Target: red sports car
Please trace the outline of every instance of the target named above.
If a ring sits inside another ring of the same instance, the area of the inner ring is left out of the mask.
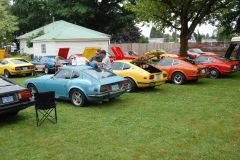
[[[211,52],[205,52],[200,49],[196,48],[192,48],[187,51],[187,55],[186,56],[192,59],[194,59],[202,55],[207,56],[216,56],[216,54]],[[180,57],[180,50],[178,49],[174,50],[173,50],[168,53],[170,54],[174,54]]]
[[[201,65],[193,64],[185,58],[180,59],[178,58],[173,58],[169,57],[161,60],[157,63],[155,67],[159,68],[159,69],[167,72],[168,74],[168,80],[172,81],[176,84],[182,84],[186,82],[187,81],[196,81],[200,78],[204,78],[204,77],[208,76],[208,70],[205,66]]]
[[[225,76],[230,74],[239,70],[239,65],[237,61],[233,61],[225,58],[224,57],[216,56],[200,56],[195,59],[196,64],[197,63],[199,63],[204,65],[209,68],[210,74],[210,78],[219,78],[221,76]]]
[[[131,60],[135,59],[139,57],[138,55],[124,55],[124,54],[120,47],[111,47],[111,49],[115,56],[116,60],[121,60],[126,59]]]

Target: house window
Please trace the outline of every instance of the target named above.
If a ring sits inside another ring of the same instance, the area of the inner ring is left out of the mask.
[[[41,51],[42,53],[46,53],[46,44],[41,44]]]

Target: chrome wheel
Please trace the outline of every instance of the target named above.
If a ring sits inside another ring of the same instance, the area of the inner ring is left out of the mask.
[[[125,91],[130,92],[131,92],[135,91],[137,87],[136,86],[135,82],[130,78],[127,78],[129,83],[128,84],[128,89]]]
[[[182,73],[178,72],[176,73],[174,73],[173,78],[173,82],[176,84],[180,85],[184,83],[185,81],[185,77]]]
[[[47,74],[49,73],[49,69],[46,67],[45,66],[44,73]]]
[[[85,103],[85,96],[80,90],[76,89],[74,89],[71,93],[71,102],[76,106],[83,106]]]
[[[5,70],[4,72],[4,76],[7,78],[11,77],[10,76],[10,74],[8,70]]]
[[[213,79],[215,79],[219,77],[220,75],[219,71],[216,69],[212,69],[211,68],[209,77]]]

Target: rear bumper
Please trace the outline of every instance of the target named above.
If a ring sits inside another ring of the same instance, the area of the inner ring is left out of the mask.
[[[16,112],[26,108],[34,105],[35,101],[34,100],[30,100],[28,101],[17,103],[11,104],[6,106],[2,106],[2,108],[0,105],[0,115],[13,112]]]
[[[100,101],[102,100],[114,98],[119,96],[126,92],[126,90],[124,89],[121,90],[113,91],[105,93],[97,94],[95,94],[89,95],[87,99],[90,101]]]
[[[11,71],[10,73],[11,75],[15,75],[28,74],[33,72],[33,70],[23,70],[19,71]]]
[[[137,82],[137,86],[140,88],[152,87],[161,85],[165,83],[167,79],[165,80],[160,81],[146,82]]]

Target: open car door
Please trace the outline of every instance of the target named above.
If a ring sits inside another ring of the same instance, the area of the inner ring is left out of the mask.
[[[84,51],[83,52],[83,56],[89,60],[94,56],[96,55],[97,50],[98,50],[102,49],[98,47],[85,47]]]
[[[69,51],[69,48],[59,48],[58,56],[63,57],[61,58],[67,59]]]
[[[224,56],[225,58],[230,59],[232,54],[234,50],[237,45],[236,43],[232,43],[232,45],[231,43],[227,50],[225,55]]]

